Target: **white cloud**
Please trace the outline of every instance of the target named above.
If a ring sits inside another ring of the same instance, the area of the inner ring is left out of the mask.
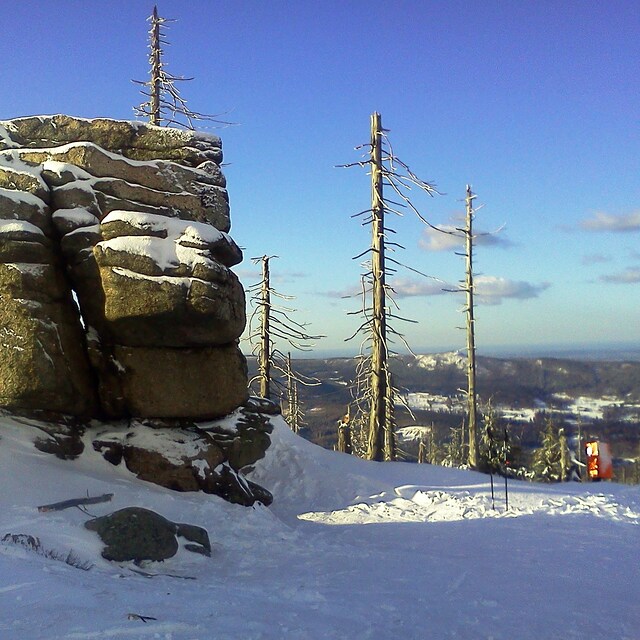
[[[428,227],[424,229],[418,244],[423,249],[427,251],[442,251],[459,250],[463,248],[465,243],[465,239],[463,233],[458,230],[454,224],[442,225],[436,229]],[[495,232],[490,233],[482,232],[477,232],[474,235],[474,246],[491,246],[505,248],[512,246],[513,242]]]
[[[390,284],[397,298],[408,297],[420,297],[441,295],[446,292],[445,289],[456,288],[444,282],[430,279],[419,280],[396,278]]]
[[[435,279],[425,279],[395,278],[387,284],[392,288],[392,296],[396,298],[433,296],[445,293],[444,289],[451,289],[456,287]],[[340,291],[327,291],[324,295],[331,297],[341,298],[352,297],[360,297],[362,294],[362,287],[353,287]],[[370,290],[370,284],[366,286]]]
[[[540,293],[549,287],[551,283],[543,283],[539,285],[535,285],[524,281],[517,281],[495,276],[478,276],[474,279],[476,296],[481,304],[496,305],[501,304],[504,299],[528,299],[538,297]]]
[[[596,212],[592,217],[582,221],[579,226],[583,229],[590,231],[613,232],[631,232],[640,231],[640,210],[624,215],[615,215],[602,212]]]
[[[419,246],[427,251],[442,251],[455,250],[461,248],[464,243],[464,239],[461,233],[454,227],[450,225],[442,225],[439,231],[429,227],[425,228],[419,241]]]
[[[600,277],[600,280],[604,282],[618,284],[625,284],[640,283],[640,268],[628,268],[621,272],[613,274],[604,275]]]

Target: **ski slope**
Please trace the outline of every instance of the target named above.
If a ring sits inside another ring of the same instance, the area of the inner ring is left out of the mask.
[[[0,538],[10,533],[37,536],[43,548],[64,556],[71,550],[80,562],[94,565],[88,572],[11,543],[0,543],[0,640],[156,639],[169,640],[238,639],[433,639],[538,640],[600,638],[636,640],[640,637],[640,488],[609,484],[541,485],[509,481],[509,510],[505,511],[503,485],[496,481],[496,509],[492,508],[489,478],[479,473],[403,463],[371,463],[319,448],[292,433],[280,418],[274,418],[273,445],[250,477],[275,493],[271,508],[234,506],[212,495],[177,493],[136,479],[123,467],[113,467],[88,447],[77,461],[62,461],[34,449],[23,426],[6,417],[0,419]],[[36,506],[70,498],[114,493],[113,502],[89,506],[92,515],[102,515],[129,505],[150,508],[172,520],[206,527],[214,549],[210,559],[181,549],[171,560],[142,567],[102,560],[99,537],[82,526],[90,516],[77,509],[40,514]]]

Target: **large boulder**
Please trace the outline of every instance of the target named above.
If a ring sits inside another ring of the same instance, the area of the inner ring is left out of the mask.
[[[6,192],[4,199],[0,199],[0,328],[0,405],[15,411],[24,412],[34,408],[42,411],[88,417],[95,411],[96,399],[94,380],[84,348],[84,334],[79,315],[51,238],[52,225],[42,223],[47,208],[37,197],[17,192]]]
[[[101,391],[110,395],[103,404],[112,408],[116,417],[132,416],[136,417],[204,419],[220,417],[229,414],[248,398],[246,360],[235,343],[225,346],[188,349],[116,346],[110,351],[107,362],[98,374],[104,378]]]
[[[253,464],[264,457],[266,451],[270,444],[270,435],[274,429],[267,414],[261,413],[261,408],[255,406],[256,398],[249,398],[247,402],[234,413],[232,422],[205,424],[200,427],[213,437],[226,456],[232,468],[239,471],[244,470],[250,470]],[[271,412],[277,405],[271,403],[265,408]]]
[[[0,188],[0,220],[16,220],[28,222],[40,228],[47,235],[51,235],[52,228],[49,208],[43,200],[34,195],[29,192]]]
[[[179,276],[150,276],[133,269],[103,264],[118,257],[99,252],[95,259],[99,270],[92,273],[90,261],[77,270],[77,277],[84,277],[84,282],[78,286],[78,292],[95,291],[94,286],[100,286],[100,298],[105,300],[102,309],[96,306],[92,297],[90,302],[85,301],[86,296],[79,294],[87,322],[102,334],[104,343],[134,346],[163,346],[172,347],[223,346],[231,343],[241,336],[246,321],[244,291],[235,274],[223,268],[209,275],[209,280]],[[141,271],[145,265],[144,257],[137,256],[129,258]],[[98,282],[92,282],[91,275],[98,276]],[[220,278],[213,279],[214,274]]]
[[[107,515],[90,520],[85,523],[86,528],[97,533],[105,544],[102,555],[105,559],[119,562],[132,561],[138,565],[146,561],[163,561],[174,556],[177,552],[179,547],[176,536],[182,537],[190,542],[184,547],[189,550],[209,556],[211,552],[211,546],[207,532],[204,528],[188,524],[174,523],[153,511],[139,507],[128,507]]]
[[[189,427],[163,427],[156,421],[135,422],[130,428],[103,430],[93,437],[93,448],[101,453],[106,460],[115,465],[123,464],[140,479],[157,484],[176,491],[201,491],[219,496],[233,503],[250,506],[257,502],[270,505],[273,497],[267,490],[247,480],[227,454],[221,445],[219,435],[194,425]],[[255,454],[255,459],[262,457],[269,444],[268,436],[260,454]]]

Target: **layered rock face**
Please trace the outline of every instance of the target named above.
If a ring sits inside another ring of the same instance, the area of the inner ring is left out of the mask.
[[[0,405],[13,410],[40,410],[75,416],[179,418],[202,420],[227,415],[247,399],[246,363],[236,343],[245,326],[245,292],[231,268],[242,260],[241,251],[228,234],[230,223],[226,181],[219,168],[222,156],[219,137],[107,119],[85,120],[60,115],[0,121]]]

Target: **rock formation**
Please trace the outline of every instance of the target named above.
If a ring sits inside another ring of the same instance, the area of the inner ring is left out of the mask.
[[[209,419],[230,413],[247,399],[246,363],[236,343],[245,326],[244,290],[230,267],[242,261],[241,251],[228,234],[230,223],[226,181],[220,170],[221,141],[215,136],[107,119],[86,120],[60,115],[14,119],[0,124],[0,405],[15,411],[41,411],[83,417],[134,417]]]
[[[86,120],[60,115],[0,121],[0,408],[45,420],[37,424],[36,447],[65,459],[81,456],[87,441],[112,464],[123,464],[138,477],[179,491],[205,491],[239,504],[271,503],[272,494],[243,478],[243,471],[264,455],[272,428],[265,414],[274,408],[248,399],[246,362],[237,344],[246,322],[244,290],[231,268],[242,260],[242,253],[229,234],[230,220],[225,178],[221,172],[221,141],[215,136],[108,119]],[[218,424],[211,420],[234,414]],[[88,418],[98,419],[87,429]]]

